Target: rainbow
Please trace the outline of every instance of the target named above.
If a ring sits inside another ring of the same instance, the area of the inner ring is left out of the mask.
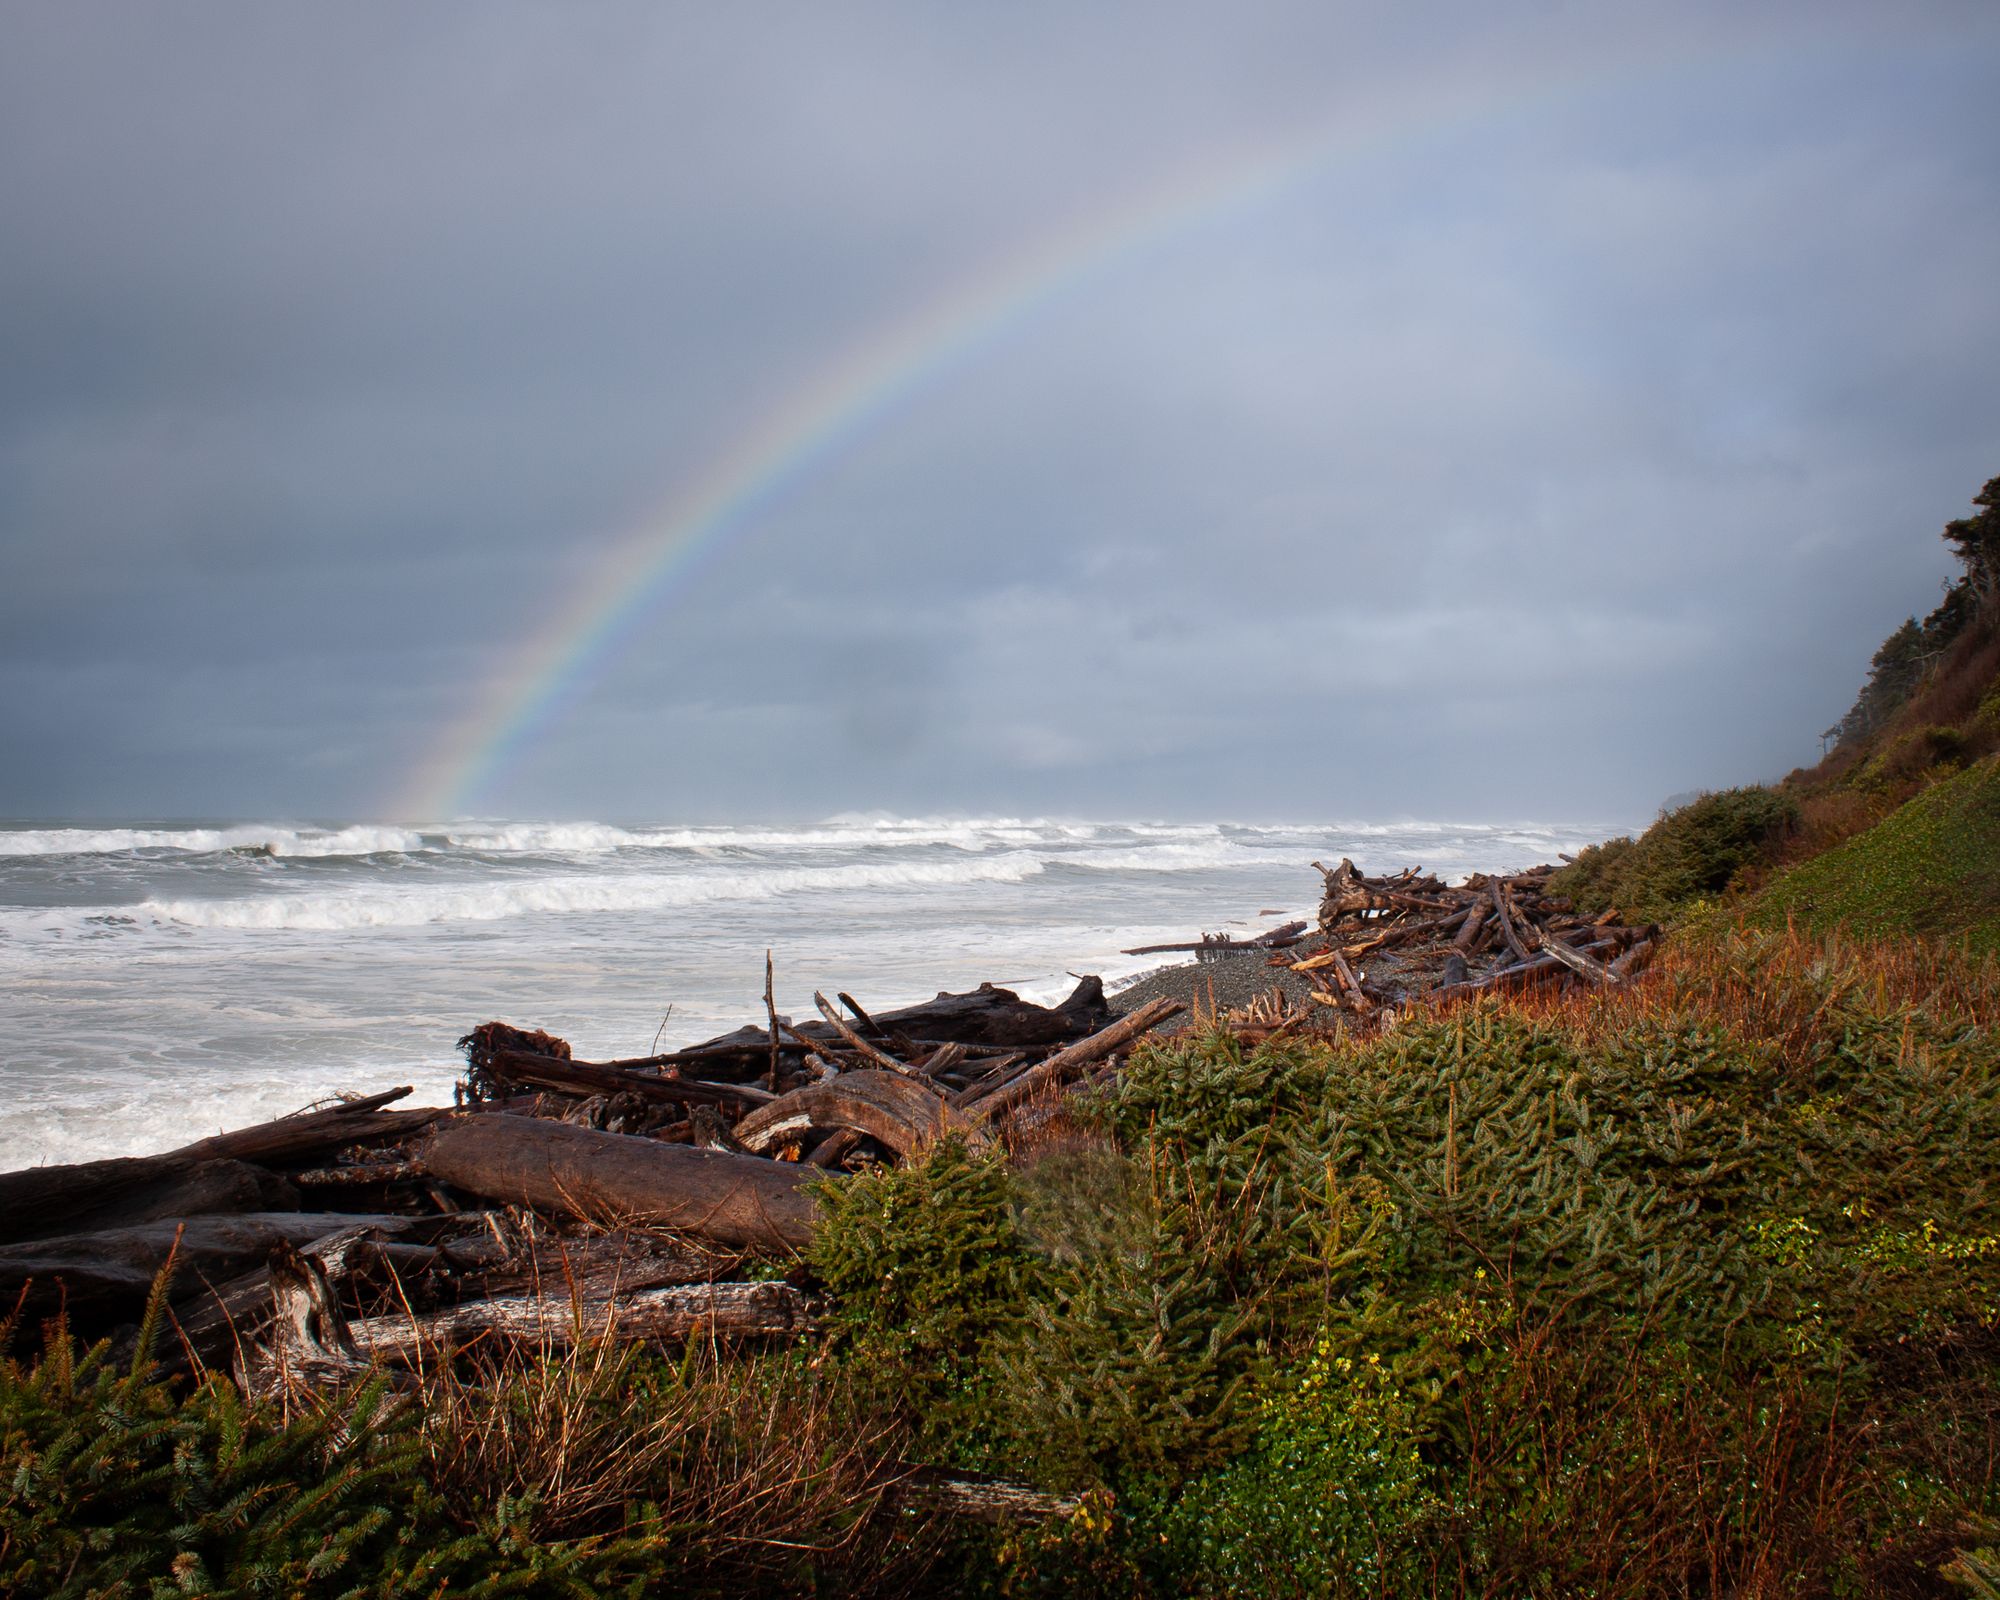
[[[843,359],[783,398],[691,483],[681,486],[623,537],[531,642],[478,691],[469,713],[434,741],[389,815],[412,821],[443,820],[467,809],[503,765],[560,715],[600,664],[615,656],[670,593],[691,583],[727,542],[925,385],[973,358],[1005,331],[1172,236],[1241,211],[1338,161],[1378,155],[1498,114],[1542,105],[1565,89],[1605,89],[1608,81],[1573,68],[1497,94],[1474,91],[1400,102],[1393,113],[1361,125],[1343,116],[1194,167],[1023,250],[864,339]],[[1648,78],[1691,62],[1653,59],[1642,74]]]

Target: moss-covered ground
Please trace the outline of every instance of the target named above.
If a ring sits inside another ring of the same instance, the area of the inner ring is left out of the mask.
[[[1845,844],[1781,873],[1761,896],[1755,915],[1760,922],[1774,926],[1789,918],[1814,929],[1844,928],[1859,934],[1920,934],[1959,938],[1980,949],[2000,953],[2000,756],[1983,761],[1921,793]]]

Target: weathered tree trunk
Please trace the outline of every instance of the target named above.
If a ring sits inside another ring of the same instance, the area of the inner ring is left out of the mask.
[[[950,1042],[1011,1048],[1043,1047],[1068,1043],[1100,1029],[1113,1019],[1100,979],[1088,975],[1058,1007],[1046,1008],[1020,999],[1015,992],[986,983],[962,995],[942,992],[928,1002],[871,1016],[877,1033],[886,1036],[895,1032],[932,1045]],[[765,1029],[747,1027],[657,1060],[664,1062],[713,1062],[708,1070],[723,1071],[726,1061],[735,1072],[763,1072],[767,1068],[770,1039]],[[804,1021],[789,1029],[796,1042],[783,1045],[787,1049],[842,1047],[846,1042],[824,1021]]]
[[[168,1313],[171,1331],[157,1337],[152,1356],[166,1371],[189,1371],[196,1365],[228,1371],[238,1363],[248,1342],[264,1336],[272,1313],[272,1286],[267,1263],[261,1262],[249,1270],[220,1282],[176,1274]],[[317,1260],[331,1280],[390,1266],[400,1276],[413,1279],[446,1257],[438,1247],[395,1241],[427,1237],[463,1223],[441,1217],[364,1217],[344,1219],[348,1225],[298,1246],[303,1254]],[[129,1364],[136,1345],[129,1334],[115,1346],[115,1359]]]
[[[1301,920],[1283,924],[1262,934],[1240,940],[1221,935],[1207,936],[1200,940],[1134,947],[1120,952],[1127,955],[1140,955],[1162,953],[1194,953],[1281,949],[1301,941],[1309,925]]]
[[[595,1220],[645,1220],[728,1246],[795,1248],[808,1242],[816,1208],[806,1183],[818,1174],[792,1164],[709,1151],[501,1113],[462,1117],[438,1132],[424,1157],[433,1176],[482,1197]]]
[[[1400,880],[1388,880],[1380,886],[1370,885],[1348,859],[1343,857],[1337,868],[1329,869],[1316,862],[1312,864],[1323,874],[1323,893],[1318,912],[1318,926],[1323,933],[1332,936],[1341,923],[1368,913],[1392,909],[1396,903],[1388,896],[1387,883]]]
[[[1540,933],[1540,942],[1543,950],[1580,975],[1595,982],[1610,986],[1618,985],[1622,980],[1617,972],[1571,946],[1553,931],[1544,928]]]
[[[31,1168],[0,1175],[0,1244],[127,1226],[168,1218],[203,1214],[297,1209],[300,1199],[290,1183],[263,1168],[299,1164],[355,1143],[387,1144],[421,1130],[444,1113],[431,1109],[384,1113],[376,1108],[411,1091],[401,1088],[342,1106],[293,1116],[206,1138],[161,1155],[113,1158],[80,1164]]]
[[[1453,948],[1463,956],[1472,952],[1485,925],[1487,912],[1485,907],[1475,903],[1467,912],[1465,921],[1453,941]]]
[[[200,1159],[177,1155],[117,1158],[73,1165],[36,1168],[0,1175],[0,1244],[55,1238],[106,1229],[131,1227],[163,1219],[207,1214],[297,1210],[297,1190],[282,1177],[241,1161]]]
[[[205,1138],[169,1153],[177,1156],[200,1159],[235,1159],[273,1167],[307,1162],[320,1155],[358,1143],[389,1144],[423,1129],[445,1113],[439,1108],[422,1108],[386,1113],[378,1108],[413,1092],[406,1086],[330,1108],[302,1113]]]
[[[239,1383],[252,1396],[267,1397],[303,1388],[332,1387],[354,1381],[369,1372],[369,1364],[348,1336],[347,1324],[321,1262],[283,1243],[273,1248],[268,1270],[272,1315],[262,1342],[246,1346],[238,1371]]]
[[[1518,961],[1528,961],[1530,953],[1519,935],[1509,910],[1501,883],[1497,878],[1488,882],[1488,890],[1491,900],[1498,930],[1510,950]]]

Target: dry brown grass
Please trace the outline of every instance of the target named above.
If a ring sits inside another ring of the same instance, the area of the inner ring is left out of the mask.
[[[848,1386],[819,1362],[793,1355],[757,1356],[696,1343],[671,1362],[623,1341],[605,1340],[583,1349],[521,1347],[432,1366],[422,1374],[420,1435],[429,1476],[457,1520],[470,1527],[500,1501],[533,1499],[528,1525],[537,1541],[638,1535],[670,1544],[675,1568],[701,1572],[705,1584],[731,1573],[747,1580],[797,1577],[802,1568],[825,1572],[865,1561],[882,1579],[869,1592],[894,1592],[923,1568],[937,1541],[922,1519],[890,1509],[907,1439],[898,1421],[859,1405]]]
[[[1508,1342],[1504,1396],[1466,1405],[1463,1420],[1468,1446],[1461,1502],[1468,1516],[1487,1501],[1511,1506],[1510,1517],[1482,1529],[1490,1566],[1481,1576],[1482,1592],[1559,1592],[1611,1597],[1702,1593],[1776,1597],[1814,1591],[1802,1574],[1825,1571],[1827,1551],[1843,1546],[1848,1509],[1860,1486],[1858,1436],[1864,1419],[1827,1413],[1791,1377],[1747,1378],[1723,1385],[1685,1360],[1650,1350],[1646,1342],[1557,1315],[1512,1332]]]
[[[1836,1004],[1843,994],[1861,994],[1879,1011],[1918,1009],[1943,1025],[1990,1025],[1991,998],[2000,988],[2000,959],[1974,954],[1950,943],[1914,938],[1855,939],[1810,933],[1790,926],[1774,933],[1727,927],[1669,940],[1654,963],[1636,980],[1611,991],[1547,985],[1511,996],[1508,1003],[1526,1016],[1567,1026],[1585,1039],[1618,1037],[1638,1022],[1697,1014],[1746,1041],[1759,1041],[1804,1072],[1840,1045],[1845,1024]],[[1827,974],[1839,974],[1829,990]]]
[[[1886,738],[1931,725],[1962,726],[1971,721],[1982,699],[2000,677],[2000,608],[1987,607],[1967,627],[1935,669],[1883,731]]]
[[[1809,794],[1800,801],[1797,829],[1779,845],[1776,863],[1779,867],[1795,864],[1830,850],[1872,827],[1893,809],[1886,799],[1847,788],[1836,788]]]

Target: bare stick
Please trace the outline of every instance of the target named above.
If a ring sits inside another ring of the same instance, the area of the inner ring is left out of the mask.
[[[767,1087],[774,1096],[778,1092],[780,1069],[779,1031],[774,999],[774,977],[771,951],[767,947],[766,958],[766,977],[764,993],[769,1029],[769,1062],[767,1078]]]
[[[1542,949],[1579,974],[1596,982],[1615,986],[1623,981],[1620,974],[1589,956],[1570,946],[1551,931],[1544,929],[1539,931]]]
[[[1029,1096],[1043,1085],[1060,1081],[1065,1075],[1111,1054],[1185,1008],[1180,1002],[1161,996],[1104,1029],[1017,1075],[967,1108],[990,1119]]]
[[[1524,962],[1530,959],[1530,953],[1522,941],[1510,915],[1499,880],[1490,878],[1488,885],[1489,892],[1495,911],[1498,927],[1506,943],[1517,959]]]
[[[816,1006],[827,1023],[851,1048],[876,1065],[893,1072],[907,1075],[912,1071],[909,1066],[866,1040],[849,1024],[827,1000],[823,994],[816,991],[814,997]]]
[[[1372,1003],[1364,992],[1360,981],[1340,950],[1331,951],[1333,958],[1333,965],[1343,985],[1351,996],[1357,1011],[1364,1012],[1372,1009]]]
[[[884,1031],[874,1020],[865,1009],[846,992],[842,991],[837,994],[838,1000],[850,1010],[862,1027],[879,1034]]]

